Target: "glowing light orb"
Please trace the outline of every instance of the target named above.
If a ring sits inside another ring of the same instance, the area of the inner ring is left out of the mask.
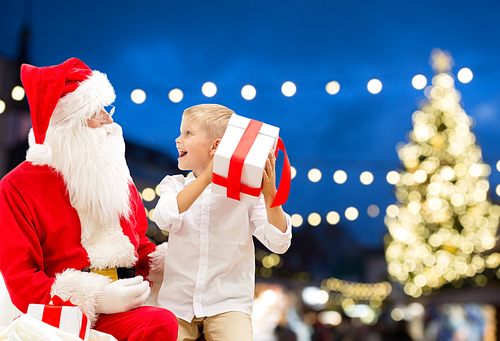
[[[146,99],[146,94],[143,90],[139,89],[136,89],[131,92],[131,99],[134,103],[138,104],[142,104]]]

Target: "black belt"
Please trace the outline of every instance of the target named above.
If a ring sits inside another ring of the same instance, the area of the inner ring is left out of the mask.
[[[122,267],[118,267],[117,270],[118,278],[121,279],[129,278],[133,278],[137,276],[136,269],[135,267],[129,268]]]

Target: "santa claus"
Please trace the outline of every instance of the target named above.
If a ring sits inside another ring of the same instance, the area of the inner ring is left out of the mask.
[[[115,93],[105,74],[92,70],[78,59],[72,58],[59,65],[40,68],[24,64],[21,69],[21,78],[29,102],[33,127],[29,135],[29,147],[26,160],[4,177],[0,183],[0,270],[13,303],[21,312],[26,312],[30,303],[48,304],[54,294],[75,304],[87,315],[95,329],[112,335],[119,340],[177,340],[177,324],[175,316],[167,310],[143,305],[150,293],[150,282],[155,278],[163,278],[160,272],[150,271],[154,257],[160,253],[145,235],[148,223],[142,201],[131,179],[124,155],[125,147],[121,127],[113,121],[114,107],[106,112],[105,108],[115,101]]]

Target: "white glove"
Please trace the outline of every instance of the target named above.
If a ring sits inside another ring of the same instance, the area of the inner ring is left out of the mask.
[[[133,278],[123,279],[118,280],[108,285],[102,294],[97,297],[95,309],[96,313],[110,314],[124,312],[140,307],[148,297],[150,292],[149,281],[143,281],[143,276],[138,276]]]

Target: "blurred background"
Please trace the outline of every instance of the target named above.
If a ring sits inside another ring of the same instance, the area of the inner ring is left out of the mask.
[[[256,297],[254,311],[255,340],[498,340],[500,297],[498,238],[500,159],[500,44],[500,2],[492,0],[352,1],[285,1],[281,0],[227,1],[54,1],[18,0],[0,4],[0,173],[1,177],[25,159],[30,122],[29,109],[18,74],[22,62],[41,66],[58,65],[72,56],[107,74],[117,93],[115,121],[123,127],[130,169],[150,218],[148,235],[156,244],[168,241],[168,236],[157,229],[151,216],[157,200],[156,186],[166,174],[178,174],[175,143],[183,109],[199,103],[220,103],[241,115],[278,126],[293,168],[290,198],[283,208],[293,217],[292,248],[284,255],[274,255],[256,241]]]

